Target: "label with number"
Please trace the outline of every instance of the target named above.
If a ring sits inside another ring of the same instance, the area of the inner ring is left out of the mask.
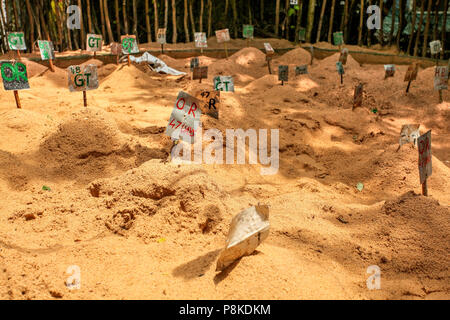
[[[24,63],[12,60],[14,61],[0,61],[0,67],[4,88],[6,90],[17,90],[30,89],[29,85],[26,66]]]
[[[92,64],[88,65],[76,65],[67,67],[68,75],[68,84],[70,92],[84,91],[93,90],[97,89],[99,85],[98,78],[97,70],[97,66]]]

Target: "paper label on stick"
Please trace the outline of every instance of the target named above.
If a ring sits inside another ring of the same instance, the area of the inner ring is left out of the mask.
[[[418,138],[418,144],[419,160],[418,160],[420,179],[420,183],[423,184],[427,178],[432,175],[432,164],[431,141],[431,129],[428,132]]]
[[[431,54],[434,55],[440,53],[440,52],[442,49],[440,40],[434,40],[436,41],[432,41],[429,43],[430,49]]]
[[[190,63],[190,68],[192,72],[194,68],[198,67],[200,63],[199,62],[199,58],[197,57],[193,57],[195,58],[191,58]]]
[[[229,29],[224,29],[220,30],[216,30],[215,32],[218,44],[219,43],[221,43],[230,41]]]
[[[196,98],[182,91],[180,91],[171,114],[166,131],[166,134],[176,140],[180,139],[191,144],[194,142],[195,133],[200,125],[201,111],[200,106],[203,102]]]
[[[207,42],[207,40],[206,33],[202,32],[195,32],[194,37],[195,46],[199,48],[204,48],[208,47]]]
[[[270,56],[274,54],[274,50],[270,44],[271,43],[264,43],[264,47],[267,55]]]
[[[157,42],[161,44],[166,44],[166,28],[159,28],[157,34]]]
[[[87,34],[87,47],[86,45],[87,51],[92,52],[101,51],[103,42],[102,39],[102,35],[94,34]]]
[[[98,78],[97,70],[97,66],[91,64],[86,66],[78,65],[70,66],[67,68],[68,74],[68,82],[69,90],[72,92],[84,91],[93,90],[97,89],[99,85]]]
[[[41,59],[44,60],[53,60],[55,59],[54,50],[53,42],[49,41],[38,40],[38,45],[40,49]]]
[[[214,77],[214,89],[216,90],[228,92],[234,92],[234,80],[232,76],[218,76]]]
[[[26,50],[26,44],[24,34],[23,32],[9,32],[7,37],[10,50]]]
[[[302,41],[306,41],[306,28],[300,28],[299,31],[299,40]]]
[[[333,33],[333,38],[334,44],[338,46],[343,44],[343,33],[344,32],[341,31]]]
[[[349,51],[348,50],[347,48],[343,48],[340,53],[339,61],[342,62],[343,65],[346,65],[347,60]]]
[[[297,75],[308,74],[307,65],[299,65],[301,66],[296,66],[295,69],[295,74]]]
[[[399,145],[401,146],[407,143],[412,143],[417,146],[417,139],[419,138],[420,134],[420,129],[419,131],[420,124],[407,124],[402,126],[400,134]]]
[[[121,36],[121,40],[122,52],[124,55],[139,53],[139,49],[137,44],[136,37],[135,35],[123,35],[125,36]]]
[[[361,107],[363,98],[363,84],[361,83],[355,87],[354,92],[353,107]]]
[[[220,95],[220,91],[216,90],[212,91],[202,91],[197,94],[197,98],[203,102],[200,106],[202,113],[207,115],[216,119],[219,119],[219,113]]]
[[[417,63],[413,63],[413,64],[409,66],[407,71],[405,75],[404,82],[407,82],[416,80],[418,71],[418,65]]]
[[[336,61],[336,68],[339,75],[341,75],[345,74],[344,68],[342,62],[338,61],[337,63]]]
[[[449,74],[447,66],[437,66],[435,70],[434,85],[435,90],[448,90],[448,78],[449,78],[448,74]]]
[[[193,80],[202,79],[207,79],[208,77],[208,67],[206,66],[200,66],[193,68]]]
[[[298,0],[290,0],[290,5],[298,5]]]
[[[288,80],[288,66],[286,65],[279,65],[278,70],[278,80],[281,81],[287,82]]]
[[[0,61],[0,67],[4,88],[6,90],[17,90],[30,89],[29,85],[26,66],[24,63],[17,61],[11,60],[13,61]]]
[[[243,25],[243,38],[248,39],[253,39],[254,35],[254,26],[252,25]]]
[[[395,65],[391,64],[387,65],[384,65],[385,71],[385,79],[389,77],[394,77],[395,71]]]

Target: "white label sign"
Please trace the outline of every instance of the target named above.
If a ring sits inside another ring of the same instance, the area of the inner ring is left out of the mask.
[[[201,110],[200,107],[202,102],[196,98],[180,90],[168,123],[166,134],[176,140],[180,139],[186,142],[193,144],[194,142],[195,133],[200,125]]]
[[[25,41],[24,34],[23,32],[12,32],[8,33],[8,44],[10,48],[10,50],[26,50],[26,45]]]
[[[438,40],[436,40],[429,43],[430,47],[431,54],[434,55],[440,53],[441,49],[441,42]]]
[[[68,80],[69,90],[72,92],[93,90],[97,89],[99,85],[98,80],[97,70],[97,66],[92,64],[84,66],[78,65],[68,67],[67,72],[68,70]]]
[[[202,32],[195,32],[194,37],[195,46],[199,48],[204,48],[208,47],[207,42],[206,33]]]
[[[87,47],[86,45],[87,51],[93,52],[100,51],[101,51],[102,47],[102,35],[92,34],[87,34]]]
[[[226,42],[230,41],[229,29],[223,29],[221,30],[216,30],[215,32],[218,44],[219,43]]]
[[[435,90],[448,90],[448,67],[446,66],[437,66],[435,70],[434,85]]]
[[[166,44],[166,29],[164,28],[160,28],[159,30],[158,28],[157,37],[157,42],[161,44]]]
[[[418,138],[419,165],[420,183],[423,184],[427,178],[432,175],[432,164],[431,141],[431,129],[428,132]]]
[[[232,76],[216,76],[214,79],[214,86],[215,90],[230,92],[228,91],[234,92],[234,81]]]
[[[270,55],[274,54],[274,50],[270,44],[271,43],[264,43],[264,47],[266,52],[266,54]]]

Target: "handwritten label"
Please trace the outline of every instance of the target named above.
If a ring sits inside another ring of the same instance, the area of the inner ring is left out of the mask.
[[[38,44],[40,51],[42,61],[43,60],[53,60],[55,59],[54,50],[53,42],[49,41],[38,40]]]
[[[229,29],[223,29],[221,30],[216,30],[215,32],[218,44],[219,43],[221,43],[230,41]]]
[[[234,80],[232,76],[218,76],[214,77],[214,89],[216,90],[228,92],[234,92]]]
[[[395,71],[395,65],[391,64],[387,65],[384,65],[385,73],[385,79],[389,77],[394,77]]]
[[[343,33],[344,32],[341,31],[333,33],[333,40],[335,45],[339,45],[338,46],[343,44]]]
[[[353,107],[361,107],[363,98],[363,84],[361,83],[355,87],[354,92]]]
[[[307,65],[299,65],[301,66],[296,66],[295,69],[295,74],[297,75],[308,74]]]
[[[201,66],[193,68],[193,80],[202,79],[206,79],[208,76],[208,67],[206,66]]]
[[[195,46],[199,48],[205,48],[209,45],[207,45],[207,40],[206,33],[202,32],[195,32],[194,37]]]
[[[121,40],[122,52],[124,55],[139,53],[139,49],[137,44],[136,37],[135,35],[123,35],[125,36],[121,36]]]
[[[25,41],[24,34],[23,32],[10,32],[7,37],[10,50],[26,50],[26,45]]]
[[[202,113],[207,115],[216,119],[219,119],[219,113],[220,95],[220,91],[216,90],[212,91],[202,91],[197,94],[197,98],[203,102],[200,106]]]
[[[161,44],[166,44],[166,28],[159,28],[157,34],[157,42]]]
[[[102,39],[102,35],[94,34],[87,34],[87,47],[86,45],[87,51],[93,52],[100,51],[101,51],[103,42]]]
[[[248,39],[253,39],[254,35],[254,29],[253,25],[243,25],[243,38]]]
[[[68,74],[68,84],[70,92],[84,91],[93,90],[97,89],[99,85],[98,78],[97,70],[97,66],[92,64],[84,66],[80,65],[71,66],[67,68]]]
[[[279,65],[278,70],[278,80],[280,81],[284,81],[284,82],[288,81],[288,66],[286,65]]]
[[[5,90],[17,90],[30,89],[29,85],[26,66],[24,63],[15,61],[0,61],[0,69],[4,87]]]
[[[192,72],[194,68],[198,67],[200,63],[199,62],[199,58],[197,57],[193,57],[195,58],[191,58],[190,63],[190,68]]]
[[[418,138],[418,144],[419,160],[418,160],[420,179],[420,183],[423,184],[427,178],[432,175],[432,164],[431,141],[431,129],[428,132]]]
[[[344,68],[342,62],[338,61],[337,63],[336,61],[336,68],[339,75],[341,75],[345,74]]]
[[[348,50],[347,48],[343,48],[340,53],[339,61],[342,62],[343,65],[346,65],[347,60],[349,51]]]
[[[436,40],[429,43],[430,49],[431,54],[434,55],[440,53],[440,52],[442,49],[441,42],[438,40]]]
[[[435,90],[448,90],[448,76],[449,72],[447,66],[437,66],[435,69],[434,86]]]
[[[409,66],[407,71],[405,75],[404,81],[407,82],[416,80],[418,71],[418,65],[417,63],[413,63],[413,64]]]

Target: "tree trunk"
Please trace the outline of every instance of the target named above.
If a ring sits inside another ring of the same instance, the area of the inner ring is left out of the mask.
[[[127,5],[126,0],[123,0],[122,3],[122,12],[124,23],[124,30],[125,34],[129,34],[128,24],[127,13]],[[153,0],[155,1],[157,0]]]
[[[408,56],[411,52],[412,41],[414,37],[415,33],[416,17],[417,1],[415,0],[413,0],[412,14],[413,14],[411,23],[412,27],[412,28],[408,44],[407,52]]]
[[[84,25],[83,16],[81,13],[80,18],[80,34],[79,32],[80,37],[79,42],[80,40],[80,45],[81,49],[85,49],[86,44],[84,40],[86,38],[85,34]],[[78,0],[78,7],[79,7],[81,12],[83,12],[81,0]]]
[[[175,43],[177,42],[177,28],[176,11],[176,7],[175,0],[172,0],[172,21],[173,27],[172,42]]]
[[[391,10],[391,30],[389,35],[388,44],[390,47],[392,44],[393,37],[395,25],[396,9],[396,2],[399,0],[393,0],[393,4]]]
[[[314,26],[314,22],[315,4],[316,0],[309,0],[308,11],[307,27],[306,34],[306,42],[311,42],[312,31]]]
[[[155,39],[157,39],[157,33],[159,28],[158,13],[157,0],[153,0],[154,10],[155,30]]]
[[[344,31],[345,23],[347,19],[348,7],[348,1],[350,0],[345,0],[344,9],[344,11],[341,17],[340,30],[338,31]],[[380,0],[382,1],[384,0]]]
[[[212,33],[212,4],[213,6],[212,0],[208,0],[208,31],[207,36],[210,37]]]
[[[27,12],[29,20],[30,28],[30,35],[29,40],[30,38],[30,44],[29,48],[31,53],[33,52],[34,46],[34,21],[30,3],[30,0],[26,0],[26,4]]]
[[[332,4],[330,16],[329,26],[328,35],[328,39],[327,39],[330,44],[332,43],[332,38],[333,28],[334,18],[335,6],[336,0],[332,0]]]
[[[60,52],[64,51],[63,42],[63,19],[62,19],[60,10],[61,10],[59,3],[56,3],[55,7],[56,19],[57,26],[58,32],[58,37],[60,42],[59,45],[60,45],[59,50]],[[31,26],[33,30],[33,24],[31,21]]]
[[[264,0],[260,0],[260,19],[261,25],[263,25],[264,17]]]
[[[38,12],[41,26],[42,26],[44,33],[45,38],[46,40],[50,40],[50,36],[48,30],[44,17],[43,12],[43,1],[41,0],[40,4],[39,2],[37,8],[38,8]]]
[[[443,24],[441,34],[441,40],[442,46],[441,59],[445,58],[445,53],[446,27],[447,16],[448,6],[448,0],[445,0],[444,7],[443,20]]]
[[[380,36],[379,41],[382,47],[384,44],[384,37],[383,30],[384,26],[383,13],[384,0],[380,0],[380,19],[381,27],[379,31]]]
[[[424,18],[424,12],[425,0],[421,1],[421,13],[419,21],[418,30],[416,35],[416,39],[414,49],[413,56],[417,56],[418,51],[418,47],[420,38],[421,32],[422,27]]]
[[[368,28],[366,36],[367,38],[367,44],[369,48],[371,46],[372,34],[370,28],[369,30]],[[369,0],[369,4],[368,2],[369,8],[372,5],[373,1],[374,0]]]
[[[200,9],[199,24],[199,28],[200,32],[203,32],[203,23],[204,7],[204,0],[200,0]]]
[[[106,1],[104,0],[100,0],[99,2],[100,10],[101,24],[102,38],[106,40],[105,22],[104,11],[104,6],[103,1]]]
[[[398,30],[396,43],[398,51],[400,52],[401,51],[400,46],[401,35],[402,35],[404,27],[404,15],[406,3],[406,0],[400,0],[399,5],[399,26]]]
[[[295,42],[298,43],[299,41],[299,33],[301,26],[301,22],[303,7],[303,1],[301,1],[299,5],[299,9],[297,15],[296,29]]]
[[[233,13],[233,17],[234,33],[234,37],[237,38],[238,36],[237,18],[237,13],[236,0],[232,0]]]
[[[438,34],[437,36],[438,31],[439,13],[440,0],[436,0],[435,5],[435,14],[434,25],[433,36],[433,40],[438,40]],[[444,23],[443,25],[445,25]]]
[[[323,22],[323,18],[325,10],[327,4],[327,0],[323,0],[319,22],[317,34],[316,38],[316,42],[319,42],[320,40],[321,31]]]
[[[108,32],[109,42],[110,43],[114,42],[114,39],[112,31],[110,22],[108,5],[107,4],[108,0],[104,0],[104,11],[106,26]],[[120,37],[119,40],[117,41],[120,41]]]
[[[164,17],[164,29],[165,27],[167,31],[168,21],[168,0],[165,0]]]
[[[359,25],[358,40],[358,45],[361,46],[362,46],[362,35],[364,22],[363,20],[365,11],[364,4],[364,0],[361,0],[360,3],[360,21]]]
[[[285,3],[285,19],[283,23],[282,29],[284,30],[284,35],[287,40],[288,40],[289,34],[289,29],[290,19],[288,15],[289,7],[290,9],[290,4],[289,0],[286,0]]]
[[[87,11],[88,23],[88,27],[89,33],[93,33],[92,25],[91,12],[91,7],[90,0],[87,0],[86,3]]]
[[[149,43],[153,42],[152,41],[151,30],[150,20],[149,9],[149,0],[145,0],[145,9],[146,23],[147,41]]]
[[[275,21],[275,33],[278,37],[279,31],[279,12],[280,4],[280,0],[276,0],[276,4]]]
[[[115,0],[115,12],[116,28],[117,38],[120,43],[121,35],[121,26],[120,22],[119,5],[119,0]]]
[[[427,52],[428,41],[428,37],[430,24],[431,16],[430,16],[432,4],[433,0],[428,0],[427,13],[427,18],[425,27],[423,44],[422,51],[422,57],[425,57]]]
[[[189,30],[188,25],[188,4],[187,0],[184,0],[184,17],[183,22],[185,34],[185,42],[190,42]]]
[[[196,30],[194,18],[193,11],[192,6],[193,8],[193,1],[195,0],[190,0],[189,5],[190,20],[193,34],[193,37],[195,37]]]
[[[134,0],[132,1],[133,17],[133,26],[132,35],[133,33],[136,37],[137,43],[139,39],[137,28],[138,17],[137,16],[137,9],[136,0]]]
[[[19,19],[17,10],[16,1],[14,0],[12,0],[13,11],[14,15],[15,31],[20,31],[20,27],[19,29],[20,24],[19,23]]]

